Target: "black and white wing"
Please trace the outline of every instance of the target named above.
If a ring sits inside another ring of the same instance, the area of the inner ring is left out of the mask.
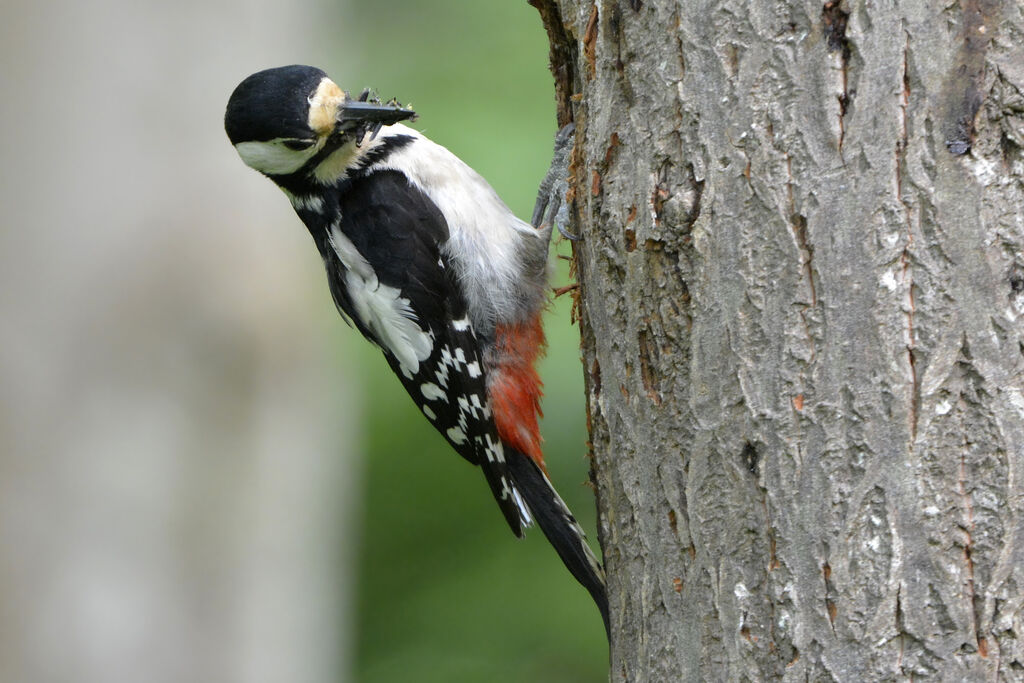
[[[518,536],[531,520],[528,510],[512,483],[488,401],[485,375],[479,344],[467,314],[467,306],[440,248],[448,238],[448,226],[439,209],[399,171],[378,171],[348,182],[340,198],[341,221],[329,228],[329,248],[325,249],[330,287],[338,307],[370,341],[379,346],[414,402],[460,455],[481,468],[510,527]]]

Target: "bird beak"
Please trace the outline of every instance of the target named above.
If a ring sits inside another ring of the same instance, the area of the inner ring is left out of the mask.
[[[383,125],[390,125],[405,120],[415,118],[416,114],[413,110],[401,108],[400,106],[353,100],[347,100],[339,109],[339,121],[344,124],[353,125],[362,125],[368,128],[378,128]]]

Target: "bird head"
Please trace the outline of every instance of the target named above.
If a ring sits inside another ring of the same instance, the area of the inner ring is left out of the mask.
[[[293,65],[260,71],[244,79],[230,96],[225,115],[225,131],[246,165],[269,176],[291,174],[303,168],[311,159],[351,142],[359,145],[369,133],[372,137],[381,127],[416,117],[412,110],[403,108],[396,102],[382,103],[369,97],[369,91],[365,91],[357,98],[353,98],[334,83],[322,70],[309,66]]]

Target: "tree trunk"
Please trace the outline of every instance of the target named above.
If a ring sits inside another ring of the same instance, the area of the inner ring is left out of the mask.
[[[686,2],[675,0],[530,0],[540,11],[551,42],[560,123],[577,122],[573,172],[575,255],[593,456],[612,612],[611,678],[629,681],[768,680],[1024,680],[1024,11],[1019,1],[965,0],[941,10],[929,2]]]

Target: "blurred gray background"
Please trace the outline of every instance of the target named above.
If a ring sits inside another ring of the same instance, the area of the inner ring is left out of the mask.
[[[7,4],[2,11],[0,133],[0,680],[8,681],[327,681],[345,665],[345,604],[352,584],[334,537],[344,534],[359,493],[358,461],[345,446],[359,447],[361,422],[345,387],[345,368],[328,348],[342,332],[315,313],[318,260],[292,225],[291,209],[265,181],[239,166],[219,124],[227,94],[252,67],[327,56],[315,48],[316,3],[222,2],[133,3],[122,0]]]
[[[350,90],[373,85],[421,110],[419,127],[480,170],[523,217],[550,156],[554,111],[545,37],[535,11],[524,2],[340,2],[59,0],[47,3],[5,3],[0,10],[0,494],[0,682],[452,680],[600,680],[605,654],[598,615],[538,534],[521,544],[510,538],[477,472],[452,455],[417,414],[376,354],[335,316],[317,252],[283,196],[266,180],[243,166],[222,133],[223,108],[234,85],[257,69],[295,62],[319,65]],[[581,484],[586,472],[577,344],[563,300],[552,311],[545,432],[554,479],[591,529],[593,501]]]

